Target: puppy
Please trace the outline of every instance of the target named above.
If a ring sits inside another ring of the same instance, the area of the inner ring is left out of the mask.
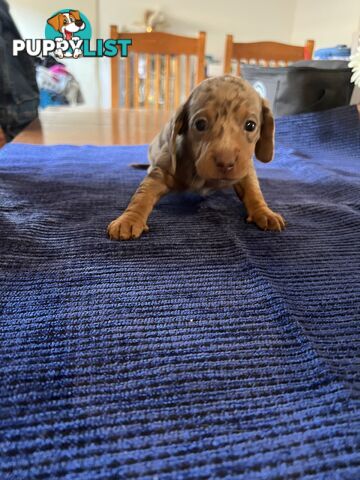
[[[272,211],[265,201],[260,188],[253,162],[254,153],[261,162],[272,161],[274,148],[274,119],[266,101],[242,78],[226,75],[205,80],[194,89],[187,100],[177,111],[174,116],[154,139],[149,148],[150,165],[148,173],[133,196],[125,212],[108,225],[108,235],[113,240],[125,240],[137,238],[144,232],[148,231],[147,220],[152,210],[161,197],[171,191],[194,191],[204,194],[216,189],[232,187],[247,209],[247,221],[255,223],[262,230],[282,231],[286,225],[281,215]]]
[[[54,29],[62,34],[64,39],[65,40],[69,41],[73,39],[78,39],[78,37],[74,37],[73,34],[79,31],[85,29],[85,23],[81,18],[79,10],[69,10],[69,13],[60,13],[55,15],[47,20],[47,23],[53,27]],[[72,56],[77,59],[82,53],[81,49],[75,49],[72,55],[65,55],[66,56]],[[60,49],[56,49],[55,53],[59,58],[63,58],[65,53]]]

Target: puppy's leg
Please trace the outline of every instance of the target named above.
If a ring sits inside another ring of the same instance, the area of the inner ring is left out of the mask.
[[[73,52],[73,58],[77,59],[78,58],[82,56],[82,50],[80,49],[75,49]]]
[[[59,58],[61,59],[64,58],[64,53],[62,49],[56,49],[55,51],[55,55]]]
[[[109,224],[108,229],[108,234],[110,239],[119,240],[127,240],[133,238],[138,238],[144,231],[148,231],[147,220],[156,203],[160,200],[161,197],[168,193],[170,189],[166,182],[167,178],[163,171],[159,168],[156,168],[147,175],[138,188],[132,198],[127,208],[123,214]]]
[[[248,213],[247,221],[255,223],[260,228],[263,230],[282,231],[285,227],[285,222],[281,215],[272,211],[268,206],[262,194],[254,167],[252,167],[248,175],[235,185],[234,188],[239,198],[243,201]]]

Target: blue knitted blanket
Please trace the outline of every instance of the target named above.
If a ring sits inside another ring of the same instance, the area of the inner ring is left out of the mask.
[[[360,125],[356,108],[347,108],[280,119],[277,123],[277,158],[270,165],[258,165],[259,179],[270,206],[284,215],[289,225],[283,233],[263,232],[244,222],[245,210],[233,192],[220,192],[205,198],[195,195],[170,195],[162,200],[150,217],[150,232],[137,241],[113,242],[106,237],[106,225],[122,211],[145,172],[129,169],[128,163],[146,161],[146,147],[96,147],[7,145],[0,153],[0,257],[1,312],[0,479],[218,479],[360,479],[359,349],[360,169]]]

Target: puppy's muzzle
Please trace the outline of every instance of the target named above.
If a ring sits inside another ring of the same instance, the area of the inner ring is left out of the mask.
[[[225,149],[214,153],[213,158],[216,166],[220,173],[227,173],[232,171],[238,159],[239,154],[238,150]]]

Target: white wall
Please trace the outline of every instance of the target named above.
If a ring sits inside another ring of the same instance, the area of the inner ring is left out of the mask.
[[[44,33],[47,19],[55,12],[68,7],[83,11],[88,18],[91,24],[93,33],[93,38],[98,36],[97,30],[98,26],[96,11],[97,4],[96,0],[72,0],[68,3],[63,0],[8,0],[12,16],[23,38],[44,38]],[[61,60],[75,76],[79,82],[87,105],[92,106],[97,106],[100,101],[98,75],[98,60],[91,58],[81,58],[77,59],[67,59]]]
[[[307,39],[315,39],[316,44],[314,48],[320,48],[334,46],[340,44],[351,45],[352,39],[352,33],[358,29],[360,16],[360,0],[297,0],[292,36],[291,37],[292,43],[302,43]]]
[[[296,5],[296,0],[258,0],[254,1],[248,0],[183,0],[179,1],[169,0],[154,1],[146,0],[99,0],[101,13],[100,26],[101,35],[109,35],[109,24],[116,24],[121,28],[125,26],[130,27],[134,21],[142,20],[144,11],[148,9],[153,10],[158,8],[166,14],[168,25],[166,31],[188,35],[195,35],[201,30],[206,31],[208,35],[207,42],[207,52],[222,56],[224,48],[224,38],[226,33],[233,33],[238,39],[242,38],[245,41],[259,40],[271,38],[275,40],[289,40],[291,36]]]

